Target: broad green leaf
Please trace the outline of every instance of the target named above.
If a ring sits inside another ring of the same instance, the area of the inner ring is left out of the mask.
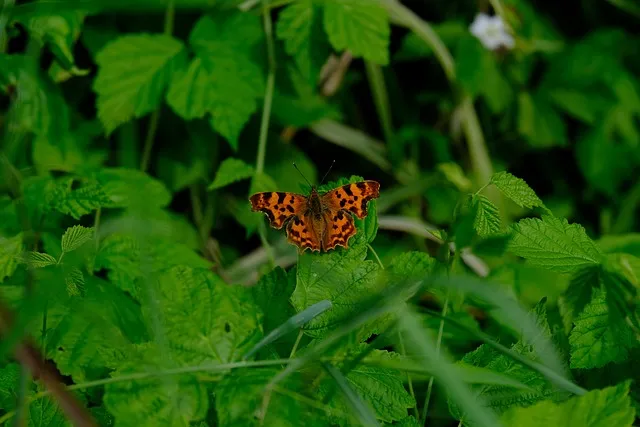
[[[523,219],[512,226],[513,234],[509,246],[511,252],[526,259],[530,264],[539,266],[562,273],[570,273],[585,267],[598,265],[601,261],[602,255],[599,248],[587,235],[583,227],[578,224],[569,224],[567,220],[545,215],[540,219]]]
[[[0,368],[0,409],[8,411],[14,408],[17,404],[20,375],[20,366],[15,363],[10,363]]]
[[[632,426],[635,418],[635,412],[629,394],[630,381],[625,382],[613,387],[608,387],[601,390],[592,390],[582,396],[573,397],[563,403],[554,403],[550,401],[541,402],[527,408],[514,408],[503,415],[502,420],[505,426],[531,427],[544,426],[585,427],[608,427],[612,426],[623,427]]]
[[[406,418],[407,409],[414,407],[416,403],[413,397],[408,393],[403,384],[406,375],[402,371],[366,365],[358,365],[347,373],[346,377],[349,385],[360,397],[369,406],[374,410],[376,418],[388,423]],[[399,354],[381,350],[374,350],[369,354],[368,359],[378,360],[382,362],[399,359]],[[333,397],[333,403],[338,411],[349,412],[349,407],[342,396],[338,394]],[[359,346],[360,352],[367,346],[363,344]]]
[[[116,420],[117,426],[148,427],[163,425],[189,427],[192,422],[202,419],[206,416],[209,404],[209,399],[204,382],[199,382],[195,376],[187,374],[154,377],[153,374],[173,368],[169,355],[163,354],[163,350],[155,345],[148,343],[136,348],[136,352],[126,362],[122,363],[112,375],[116,377],[143,372],[152,374],[150,379],[122,381],[110,384],[105,387],[104,403],[106,407]]]
[[[539,373],[525,366],[485,344],[483,344],[474,351],[466,354],[462,359],[463,363],[490,369],[498,373],[505,374],[524,385],[530,389],[516,389],[512,387],[499,385],[482,385],[473,388],[484,397],[488,405],[499,413],[503,412],[513,406],[527,406],[539,401],[548,399],[561,400],[566,396],[566,392],[560,391],[543,376]],[[535,351],[536,341],[528,342],[519,341],[511,346],[511,350],[533,360],[539,360]],[[531,312],[536,317],[536,321],[546,337],[550,338],[551,334],[546,317],[546,311],[543,304],[539,303]],[[460,416],[457,407],[450,402],[450,407],[456,416]]]
[[[84,294],[85,282],[84,276],[81,270],[73,266],[65,275],[65,283],[67,287],[67,291],[70,296],[78,296]]]
[[[417,419],[413,416],[409,416],[405,418],[394,424],[394,425],[398,427],[421,427],[420,424]]]
[[[483,237],[500,232],[502,227],[498,208],[486,197],[482,195],[478,195],[474,197],[474,202],[477,206],[476,214],[473,226],[479,236]]]
[[[250,290],[240,286],[229,286],[209,270],[175,267],[159,274],[157,285],[148,281],[147,286],[156,286],[153,303],[147,302],[153,293],[142,299],[144,312],[149,319],[159,318],[162,326],[163,339],[167,344],[175,360],[185,364],[194,364],[206,362],[228,363],[237,360],[251,348],[262,336],[261,320],[262,314],[254,302]]]
[[[300,254],[297,269],[297,279],[296,288],[291,298],[291,302],[298,312],[322,300],[329,300],[333,305],[332,309],[307,324],[304,329],[308,335],[317,338],[324,336],[341,322],[358,311],[362,299],[375,293],[384,287],[383,281],[378,280],[379,266],[373,261],[365,260],[367,253],[367,240],[360,229],[355,236],[349,241],[349,248],[345,249],[340,247],[328,253],[319,255],[308,253]],[[373,326],[363,329],[362,333],[368,336],[373,333]]]
[[[566,129],[565,124],[561,117],[547,100],[539,94],[532,95],[527,92],[521,92],[518,96],[518,131],[527,138],[530,145],[536,148],[545,148],[555,146],[565,146],[567,142]]]
[[[175,75],[172,81],[167,100],[177,114],[187,119],[198,118],[210,113],[209,119],[214,129],[225,137],[234,149],[238,149],[238,137],[243,127],[257,108],[257,100],[263,96],[264,86],[262,69],[253,58],[253,49],[263,36],[261,25],[258,17],[248,13],[220,13],[214,17],[206,15],[197,22],[189,37],[189,41],[197,56],[192,62],[187,70]]]
[[[600,265],[586,267],[578,270],[572,275],[569,285],[558,302],[559,308],[562,315],[566,333],[570,330],[576,317],[581,314],[586,306],[591,301],[593,290],[601,285],[601,279],[602,269]]]
[[[36,268],[41,268],[56,264],[57,260],[52,256],[46,253],[36,252],[30,251],[23,254],[22,261],[26,263],[29,267]]]
[[[81,246],[93,238],[94,228],[92,227],[85,227],[80,225],[76,225],[68,228],[62,237],[61,246],[63,253],[67,253],[73,251]]]
[[[627,360],[632,349],[640,345],[633,332],[621,316],[611,315],[604,292],[598,290],[594,293],[592,301],[586,305],[583,312],[575,319],[575,325],[569,337],[571,348],[571,367],[588,369],[601,367],[609,363],[618,363]]]
[[[76,189],[72,189],[75,180],[72,177],[66,176],[46,189],[45,197],[50,200],[49,204],[54,209],[64,214],[72,216],[75,219],[80,219],[83,215],[87,215],[97,209],[111,205],[110,199],[101,186],[97,184],[88,184]]]
[[[16,236],[9,238],[0,237],[0,283],[7,277],[12,276],[18,266],[18,258],[22,251],[23,241],[22,233],[16,234]]]
[[[222,188],[234,182],[248,178],[252,176],[254,172],[254,168],[241,160],[233,158],[226,158],[220,165],[213,182],[209,185],[208,190],[212,190]]]
[[[73,424],[67,420],[65,414],[53,398],[47,396],[32,402],[28,406],[28,427],[71,427]]]
[[[493,174],[491,178],[491,183],[497,187],[503,194],[521,207],[525,207],[530,209],[534,207],[544,207],[543,203],[540,199],[525,181],[505,171]]]
[[[99,183],[103,192],[110,201],[109,207],[136,208],[143,208],[146,210],[153,207],[166,207],[171,201],[171,194],[162,182],[138,170],[122,168],[103,168],[93,176]]]
[[[220,427],[233,427],[237,426],[248,427],[268,426],[297,427],[302,424],[309,427],[319,427],[329,425],[323,413],[290,393],[279,392],[279,390],[286,390],[298,393],[304,390],[306,384],[304,378],[298,373],[289,376],[285,381],[278,384],[278,388],[271,393],[267,409],[264,415],[264,422],[260,424],[260,417],[266,385],[279,372],[271,367],[261,369],[253,369],[235,370],[224,378],[216,387],[215,399],[218,419]]]
[[[390,25],[387,12],[380,3],[364,0],[341,0],[324,2],[324,28],[333,47],[338,51],[349,50],[354,57],[360,57],[380,65],[386,65],[389,61],[389,47]]]
[[[411,251],[409,252],[405,252],[393,258],[388,268],[388,272],[393,276],[407,280],[425,280],[431,272],[435,264],[435,259],[431,258],[426,252]]]
[[[186,65],[186,55],[184,46],[179,40],[166,35],[136,34],[122,36],[108,44],[97,54],[96,59],[99,69],[93,88],[98,95],[97,103],[98,115],[108,135],[121,124],[135,118],[142,117],[159,107],[166,88],[174,72]]]

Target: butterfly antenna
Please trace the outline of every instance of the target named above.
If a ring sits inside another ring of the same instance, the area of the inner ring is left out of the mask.
[[[328,175],[332,168],[335,163],[335,158],[332,162],[332,163],[322,179],[319,185],[322,185],[325,179]]]
[[[303,178],[308,184],[310,187],[314,187],[313,186],[304,175],[300,170],[297,165],[296,165],[294,161],[293,164],[294,168],[298,171]]]

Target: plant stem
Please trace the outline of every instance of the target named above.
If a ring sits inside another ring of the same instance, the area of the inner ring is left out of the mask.
[[[149,164],[152,150],[159,122],[161,107],[160,105],[152,114],[150,119],[149,126],[144,144],[142,160],[141,159],[140,169],[143,173],[147,171]],[[164,28],[164,35],[171,35],[173,31],[175,13],[173,0],[169,0],[165,13]]]
[[[270,117],[275,83],[275,78],[276,64],[274,43],[273,40],[271,15],[268,7],[267,0],[262,0],[262,10],[263,24],[266,38],[268,63],[268,74],[265,92],[265,96],[261,120],[259,140],[258,150],[256,162],[256,174],[263,174],[266,152]]]
[[[381,268],[382,269],[384,270],[385,269],[384,265],[376,252],[370,244],[368,244],[368,247],[369,249],[373,254]]]
[[[299,331],[298,335],[295,342],[290,354],[289,359],[293,358],[296,352],[302,337],[304,333],[302,328],[300,328]]]
[[[444,325],[447,314],[448,309],[449,295],[449,290],[447,290],[447,294],[445,298],[442,310],[436,344],[436,353],[439,354],[441,346],[443,334]],[[429,380],[422,413],[422,417],[420,420],[420,425],[424,425],[426,421],[430,399],[432,392],[434,380],[432,375]]]
[[[369,61],[365,61],[366,72],[369,81],[378,115],[380,119],[385,141],[388,145],[392,143],[394,133],[392,124],[391,111],[389,103],[387,90],[385,85],[384,76],[380,66]]]

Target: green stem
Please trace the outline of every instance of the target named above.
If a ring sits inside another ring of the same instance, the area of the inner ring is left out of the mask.
[[[380,66],[369,61],[365,61],[366,71],[377,111],[380,119],[385,140],[388,145],[392,144],[394,134],[393,129],[391,114],[387,91],[382,70]]]
[[[263,174],[266,154],[270,116],[271,112],[275,82],[276,61],[272,30],[272,23],[267,2],[266,0],[262,0],[262,10],[263,24],[266,37],[267,48],[268,66],[269,71],[267,79],[264,102],[261,120],[258,150],[256,164],[256,174]]]
[[[304,333],[302,328],[300,328],[299,332],[289,357],[290,359],[293,358],[296,352],[300,342]]]
[[[150,119],[149,126],[144,144],[142,160],[141,159],[140,169],[142,172],[146,172],[148,168],[154,142],[158,127],[161,107],[159,106],[152,114]],[[169,0],[165,13],[164,28],[164,35],[172,35],[174,24],[175,12],[173,0]]]
[[[449,290],[447,290],[447,294],[445,298],[442,310],[436,344],[436,352],[439,356],[443,336],[443,332],[445,320],[447,315],[449,298]],[[430,399],[432,392],[434,381],[434,376],[431,376],[429,380],[426,394],[422,412],[422,417],[420,421],[420,425],[424,425],[426,421]]]
[[[373,254],[381,268],[382,269],[384,270],[385,269],[384,265],[376,252],[370,244],[368,244],[368,248]]]

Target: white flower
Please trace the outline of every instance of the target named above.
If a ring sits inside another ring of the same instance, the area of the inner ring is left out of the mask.
[[[515,44],[514,38],[506,31],[505,25],[500,16],[490,16],[480,12],[475,18],[470,27],[470,32],[481,41],[484,46],[490,50],[494,50],[501,46],[504,46],[508,48],[513,48]]]

